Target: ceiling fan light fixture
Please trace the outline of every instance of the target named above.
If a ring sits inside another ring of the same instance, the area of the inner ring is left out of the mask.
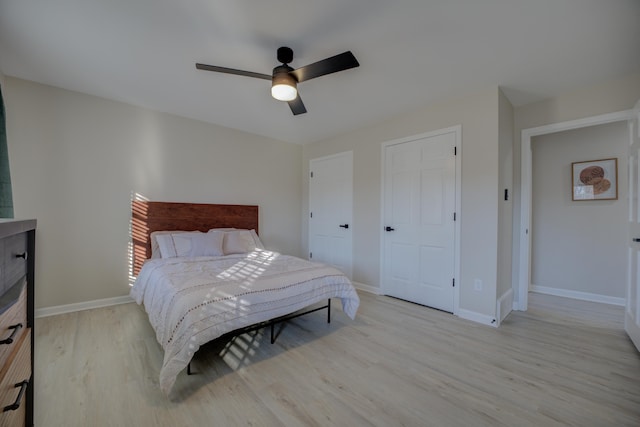
[[[297,96],[297,85],[295,79],[287,72],[280,72],[278,73],[274,73],[272,81],[272,86],[271,93],[274,98],[281,101],[290,101],[294,100]]]

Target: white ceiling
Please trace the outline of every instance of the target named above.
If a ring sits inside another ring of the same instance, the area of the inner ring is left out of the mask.
[[[209,122],[289,142],[306,143],[321,140],[448,98],[499,85],[515,106],[544,99],[571,90],[640,71],[640,0],[171,0],[0,0],[0,69],[4,74]],[[271,98],[269,81],[196,70],[194,63],[199,62],[269,74],[277,64],[276,51],[280,45],[294,49],[294,69],[350,49],[362,66],[302,83],[298,88],[309,113],[294,117],[286,104]]]

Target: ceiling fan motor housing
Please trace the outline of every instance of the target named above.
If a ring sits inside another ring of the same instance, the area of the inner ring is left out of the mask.
[[[287,47],[280,47],[277,51],[277,57],[278,61],[284,64],[288,64],[292,62],[293,58],[293,52],[291,48]]]
[[[287,79],[286,75],[289,78],[297,83],[297,81],[293,75],[289,73],[294,69],[285,64],[284,64],[274,68],[272,74],[274,82],[277,79]]]

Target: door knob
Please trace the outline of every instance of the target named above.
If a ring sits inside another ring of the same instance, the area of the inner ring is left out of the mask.
[[[339,227],[347,229],[349,228],[349,224],[342,224],[344,225],[339,225]]]
[[[632,240],[635,242],[640,242],[640,238],[633,238]]]
[[[389,226],[386,226],[385,229],[385,231],[390,232],[395,230],[395,229]]]

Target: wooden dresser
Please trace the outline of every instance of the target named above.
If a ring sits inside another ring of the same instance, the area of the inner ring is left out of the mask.
[[[33,381],[34,341],[34,272],[36,220],[0,220],[0,427],[33,426]]]

